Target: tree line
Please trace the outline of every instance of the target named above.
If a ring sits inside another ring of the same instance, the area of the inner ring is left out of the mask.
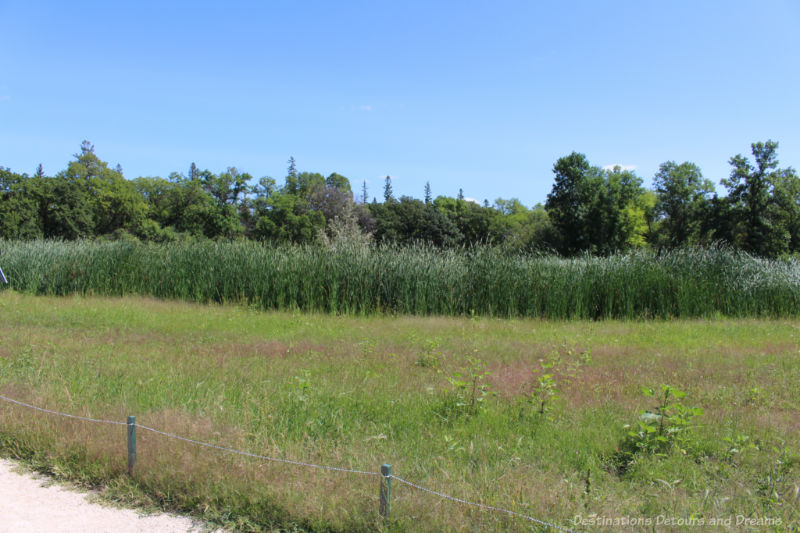
[[[70,239],[137,240],[161,242],[198,239],[249,239],[279,243],[332,242],[342,238],[401,244],[424,242],[441,248],[486,244],[500,246],[513,251],[552,251],[566,256],[584,253],[603,255],[638,248],[660,249],[723,242],[758,256],[776,257],[800,252],[800,179],[793,168],[780,168],[775,141],[752,143],[752,160],[740,154],[730,158],[731,174],[721,181],[728,195],[718,195],[713,184],[694,163],[669,161],[661,164],[649,190],[635,172],[617,167],[609,170],[592,165],[585,155],[575,152],[557,160],[553,167],[554,183],[544,205],[525,206],[516,198],[479,203],[465,199],[461,189],[457,197],[433,196],[428,182],[422,200],[407,196],[395,197],[390,177],[386,176],[380,200],[369,198],[366,181],[356,194],[349,179],[335,172],[328,175],[299,171],[292,157],[282,186],[269,176],[258,179],[231,166],[219,175],[191,164],[187,173],[171,173],[168,178],[148,177],[126,179],[120,166],[112,168],[97,156],[93,145],[85,141],[66,169],[47,177],[40,165],[32,177],[0,166],[0,237],[7,239]]]

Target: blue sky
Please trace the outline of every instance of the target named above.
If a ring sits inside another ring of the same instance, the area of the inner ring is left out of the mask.
[[[425,181],[430,181],[434,195],[463,193],[477,200],[516,197],[529,205],[544,201],[552,185],[552,163],[574,150],[585,153],[594,165],[632,165],[648,185],[660,162],[692,160],[715,182],[728,175],[727,159],[759,140],[777,139],[782,166],[800,166],[800,45],[800,3],[795,1],[557,2],[274,1],[270,2],[44,2],[0,0],[0,165],[31,174],[41,161],[49,175],[63,169],[84,138],[93,142],[101,159],[121,164],[128,178],[186,172],[191,162],[216,172],[233,165],[258,177],[270,175],[282,183],[289,156],[295,156],[300,170],[343,173],[358,188],[367,179],[370,195],[381,196],[382,176],[393,175],[394,193],[422,197]]]

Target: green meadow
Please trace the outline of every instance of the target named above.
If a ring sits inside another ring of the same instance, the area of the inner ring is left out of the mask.
[[[679,520],[732,519],[732,530],[784,531],[798,525],[800,513],[800,324],[795,318],[745,318],[571,321],[481,316],[393,316],[387,313],[338,315],[295,310],[263,311],[248,296],[224,305],[158,300],[143,297],[39,296],[6,289],[0,295],[0,395],[75,415],[121,421],[134,414],[139,424],[213,444],[267,456],[373,472],[390,463],[395,475],[433,490],[582,531],[625,529],[592,525],[586,517],[664,517],[674,522],[650,529],[682,531]],[[294,531],[547,531],[531,521],[446,500],[394,481],[388,521],[378,515],[378,477],[269,462],[199,446],[139,429],[138,461],[132,477],[128,477],[125,427],[62,418],[0,401],[0,450],[40,470],[97,489],[110,500],[189,513],[212,523],[241,530]],[[766,528],[744,520],[770,520]],[[117,289],[76,290],[101,294]]]

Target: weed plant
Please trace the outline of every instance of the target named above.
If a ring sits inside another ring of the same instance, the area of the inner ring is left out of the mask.
[[[643,395],[657,400],[657,404],[651,409],[641,411],[636,422],[636,427],[629,430],[614,461],[620,473],[624,473],[636,459],[642,455],[666,456],[674,448],[683,455],[689,453],[691,447],[695,418],[703,415],[703,410],[698,407],[687,407],[682,401],[686,393],[668,384],[662,384],[658,393],[653,388],[642,388]]]

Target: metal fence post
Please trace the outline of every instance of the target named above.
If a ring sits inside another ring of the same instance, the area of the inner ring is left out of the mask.
[[[384,519],[388,518],[390,507],[389,503],[391,492],[391,486],[392,468],[390,464],[383,464],[381,467],[381,472],[382,476],[380,482],[380,514]]]
[[[136,462],[136,431],[135,416],[127,416],[127,430],[128,452],[128,472],[131,477],[133,474],[133,469]]]

